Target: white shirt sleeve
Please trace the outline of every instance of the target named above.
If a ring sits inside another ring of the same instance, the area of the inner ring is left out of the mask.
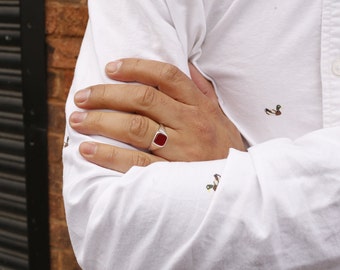
[[[251,147],[248,152],[231,151],[227,159],[205,162],[159,162],[145,168],[135,167],[125,174],[105,169],[85,161],[78,152],[79,143],[86,140],[98,140],[126,147],[122,144],[99,137],[90,137],[74,132],[67,123],[66,134],[69,138],[68,145],[63,151],[64,173],[64,198],[68,225],[72,243],[77,259],[83,269],[289,269],[335,269],[340,263],[340,192],[340,127],[318,130],[294,141],[287,139],[276,139]],[[174,63],[186,72],[190,48],[195,48],[195,36],[184,45],[174,27],[165,1],[126,1],[97,0],[89,2],[90,19],[78,62],[73,85],[66,106],[66,119],[76,109],[72,98],[76,90],[98,83],[112,83],[105,77],[104,67],[107,62],[122,57],[139,57],[156,59]],[[216,184],[215,174],[221,175],[216,191],[207,189],[207,185]],[[195,31],[204,31],[195,25]]]

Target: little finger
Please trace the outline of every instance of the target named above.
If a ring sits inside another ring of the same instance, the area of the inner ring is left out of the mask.
[[[79,148],[80,154],[88,161],[98,165],[106,168],[124,173],[134,166],[139,166],[144,167],[149,165],[152,163],[160,161],[167,161],[164,159],[141,151],[125,149],[113,146],[106,144],[91,142],[83,142]]]

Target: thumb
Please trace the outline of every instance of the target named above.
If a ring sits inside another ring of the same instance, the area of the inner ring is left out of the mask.
[[[217,97],[213,86],[211,82],[204,77],[192,63],[188,63],[190,73],[191,77],[192,80],[202,93],[206,96],[210,98],[215,102],[217,102]]]

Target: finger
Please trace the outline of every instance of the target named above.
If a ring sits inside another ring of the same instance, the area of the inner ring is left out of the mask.
[[[117,112],[87,111],[89,112],[73,112],[70,117],[70,126],[76,131],[82,134],[103,136],[111,139],[125,143],[140,149],[148,149],[158,156],[160,157],[167,158],[167,160],[185,160],[185,155],[196,147],[194,143],[192,147],[192,135],[189,139],[181,129],[176,130],[162,125],[162,126],[150,119],[139,115],[134,115]]]
[[[135,166],[139,166],[144,167],[158,161],[166,161],[161,158],[148,153],[132,150],[125,149],[113,146],[106,144],[97,143],[93,142],[83,142],[79,148],[80,153],[86,160],[103,167],[124,173],[128,171],[131,167]]]
[[[213,102],[217,103],[218,101],[215,91],[215,90],[211,82],[205,78],[195,66],[191,63],[188,64],[189,68],[190,74],[192,80],[196,85],[201,92],[206,96],[210,98]]]
[[[166,63],[156,61],[128,58],[109,63],[106,67],[106,74],[112,79],[127,82],[137,82],[158,88],[161,91],[175,99],[183,103],[191,105],[198,105],[204,96],[197,88],[190,78],[189,78],[180,70],[176,66]]]
[[[90,135],[100,135],[126,143],[135,147],[147,149],[149,148],[154,137],[159,128],[159,124],[148,118],[140,115],[132,114],[126,114],[118,112],[89,111],[91,112],[75,112],[71,114],[69,123],[73,129],[80,133]],[[173,137],[175,136],[175,132],[171,128],[167,127],[165,131]]]
[[[130,85],[122,84],[116,85],[112,84],[110,85],[99,85],[93,86],[87,89],[81,90],[76,93],[74,99],[76,105],[81,108],[86,109],[106,109],[141,114],[170,127],[173,127],[177,125],[176,119],[181,119],[182,111],[189,106],[179,102],[150,86],[138,85]]]

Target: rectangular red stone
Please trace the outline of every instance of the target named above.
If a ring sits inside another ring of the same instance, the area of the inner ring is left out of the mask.
[[[167,136],[166,135],[162,133],[158,133],[155,137],[154,139],[154,143],[159,146],[161,147],[164,146],[167,140]]]

